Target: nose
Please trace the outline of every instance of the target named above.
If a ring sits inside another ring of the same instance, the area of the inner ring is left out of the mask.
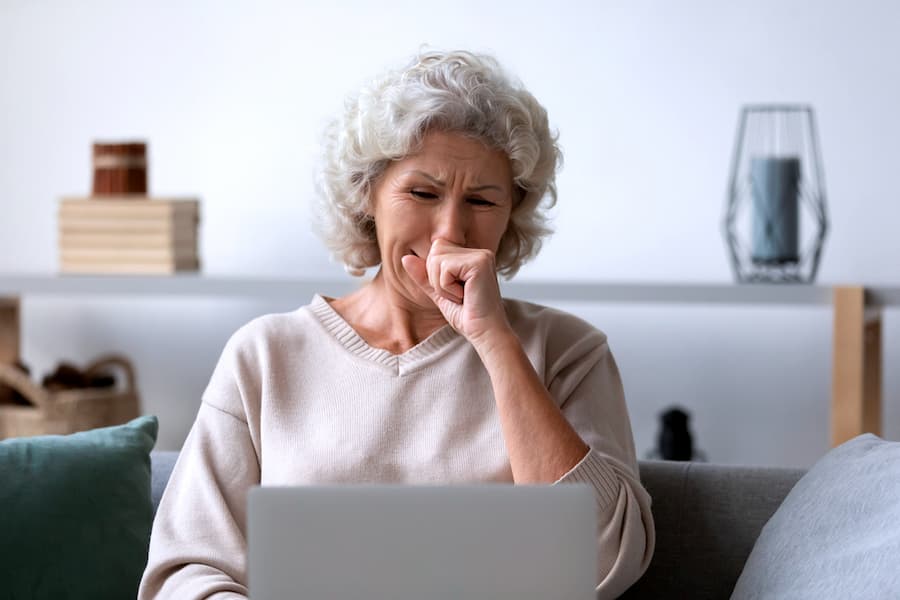
[[[470,217],[468,208],[464,200],[452,199],[448,198],[436,212],[432,230],[432,240],[442,238],[459,245],[465,246]]]

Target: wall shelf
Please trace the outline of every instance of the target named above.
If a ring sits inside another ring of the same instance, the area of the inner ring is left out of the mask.
[[[167,276],[103,276],[36,274],[0,274],[0,296],[16,296],[89,295],[231,297],[261,299],[303,297],[317,292],[339,294],[350,292],[360,284],[352,279],[311,279],[217,276],[190,273]],[[794,284],[668,283],[631,283],[561,282],[547,280],[543,281],[518,281],[501,284],[505,295],[524,299],[603,303],[775,305],[791,305],[828,306],[833,303],[833,290],[839,286]],[[880,307],[900,306],[900,287],[865,287],[867,306]]]
[[[790,306],[831,307],[834,315],[832,369],[831,440],[835,446],[863,432],[881,433],[881,313],[883,308],[900,307],[900,287],[873,287],[834,285],[770,284],[597,283],[593,282],[519,281],[501,284],[504,295],[530,301],[679,305]],[[0,361],[11,362],[17,358],[20,335],[19,308],[20,298],[28,296],[122,296],[139,298],[160,297],[204,297],[269,300],[284,298],[308,298],[317,293],[339,296],[350,292],[360,285],[359,279],[303,279],[217,276],[192,273],[169,276],[99,276],[13,273],[0,275]]]

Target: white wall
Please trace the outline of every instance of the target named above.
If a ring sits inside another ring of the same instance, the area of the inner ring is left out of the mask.
[[[207,274],[344,277],[308,228],[312,164],[324,120],[339,109],[344,94],[384,67],[403,61],[422,44],[491,51],[545,103],[566,153],[554,236],[536,261],[521,271],[520,279],[696,281],[726,282],[732,280],[719,228],[739,107],[746,102],[811,102],[817,112],[832,225],[818,281],[899,285],[900,236],[891,235],[900,221],[894,174],[900,153],[900,37],[900,3],[855,1],[509,2],[312,2],[157,2],[0,0],[0,271],[51,272],[56,268],[55,208],[59,195],[89,192],[91,141],[136,136],[150,140],[150,187],[157,194],[199,194],[203,199],[202,257]],[[676,401],[692,410],[698,443],[715,462],[808,465],[827,449],[830,382],[830,315],[827,310],[568,305],[608,332],[624,375],[639,453],[652,448],[658,411]],[[107,350],[120,350],[137,359],[145,409],[161,417],[160,448],[176,448],[186,435],[211,369],[229,332],[259,313],[293,308],[309,299],[264,303],[206,300],[101,300],[27,299],[24,307],[23,358],[41,374],[63,358],[80,361]],[[900,332],[891,311],[885,321],[885,437],[900,439],[900,381],[891,368],[900,350]]]

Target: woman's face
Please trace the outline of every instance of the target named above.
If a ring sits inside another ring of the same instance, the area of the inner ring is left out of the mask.
[[[512,173],[508,158],[503,151],[489,148],[481,142],[457,133],[436,131],[426,134],[420,152],[391,163],[374,186],[372,207],[382,264],[382,275],[408,297],[419,303],[430,304],[423,292],[411,279],[402,265],[401,257],[412,253],[425,259],[434,240],[441,238],[465,248],[488,249],[496,253],[509,221],[513,199]]]

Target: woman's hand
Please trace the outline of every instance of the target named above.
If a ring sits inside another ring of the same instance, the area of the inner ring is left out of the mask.
[[[433,242],[426,258],[411,255],[403,256],[402,263],[412,279],[432,300],[452,327],[471,342],[480,352],[480,347],[500,338],[513,334],[506,317],[497,279],[494,253],[489,250],[466,248],[443,239],[438,239]]]

